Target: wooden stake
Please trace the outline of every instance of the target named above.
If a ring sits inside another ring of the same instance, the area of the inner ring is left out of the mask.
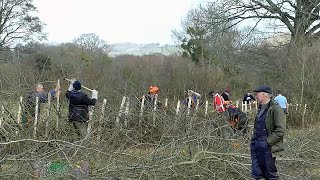
[[[49,123],[49,119],[51,107],[51,94],[49,91],[48,96],[47,110],[47,114],[45,119],[44,117],[45,125],[45,135],[46,139],[48,137]]]
[[[89,113],[89,118],[88,122],[87,135],[85,138],[88,139],[91,135],[91,131],[93,123],[93,119],[92,119],[94,111],[94,106],[90,106],[92,107],[88,107],[90,108]]]
[[[241,111],[244,111],[244,104],[245,103],[241,102]]]
[[[168,98],[166,98],[165,101],[165,114],[167,114],[168,104]]]
[[[248,110],[248,105],[246,100],[244,106],[245,104],[245,112],[249,111]]]
[[[129,98],[127,98],[125,112],[126,117],[129,113],[129,109],[130,103]]]
[[[205,108],[205,116],[208,116],[208,101],[206,99]]]
[[[302,126],[305,127],[305,117],[307,105],[306,103],[304,106],[304,108],[302,116]]]
[[[153,115],[153,126],[155,126],[156,114],[157,106],[158,96],[156,93],[154,102]]]
[[[191,103],[192,99],[191,98],[193,97],[190,96],[186,99],[188,99],[188,103],[187,116],[189,116],[191,111]]]
[[[180,115],[180,103],[181,103],[179,99],[177,104],[176,111],[176,115]]]
[[[139,124],[141,124],[142,120],[143,113],[145,104],[145,95],[143,95],[142,98],[141,102],[140,115]]]
[[[99,142],[101,138],[102,128],[103,127],[101,127],[104,120],[105,113],[105,109],[107,100],[105,99],[103,99],[103,102],[101,110],[101,115],[98,128],[98,134],[97,138]]]
[[[255,106],[256,112],[258,109],[258,103],[259,102],[255,101]]]
[[[168,98],[166,98],[165,101],[165,108],[169,107],[168,106]]]
[[[143,114],[143,113],[145,102],[145,95],[143,95],[142,98],[141,102],[140,115],[141,117]]]
[[[36,100],[35,113],[34,125],[33,136],[34,140],[36,138],[37,128],[38,121],[38,117],[39,103],[39,97],[36,97]]]
[[[195,114],[197,112],[199,107],[200,101],[200,99],[197,99],[196,105],[195,108]]]
[[[0,124],[0,128],[4,127],[3,126],[4,118],[4,107],[5,106],[1,105],[1,111]]]
[[[60,99],[60,91],[59,89],[56,93],[56,99],[57,97],[56,101],[57,99],[56,104],[56,109],[57,113],[56,124],[56,129],[60,128],[59,127],[60,110],[60,103],[59,105]],[[60,86],[60,79],[58,79],[57,84],[57,86]]]
[[[129,98],[127,98],[125,112],[125,116],[128,116],[129,114],[129,109],[130,103]],[[128,123],[127,118],[125,118],[125,125],[127,128]]]
[[[121,117],[124,105],[125,105],[126,97],[124,96],[122,100],[120,108],[118,114],[116,118],[116,125],[119,126],[120,124],[120,117]]]
[[[17,122],[19,126],[21,123],[21,117],[22,111],[21,113],[22,109],[23,97],[20,96],[19,105],[18,109],[18,113]]]

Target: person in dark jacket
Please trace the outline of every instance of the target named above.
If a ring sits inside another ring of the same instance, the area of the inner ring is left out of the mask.
[[[156,103],[158,108],[163,108],[163,105],[158,99],[160,89],[156,86],[150,86],[149,91],[148,93],[144,95],[145,100],[144,101],[144,102],[146,109],[153,109],[154,107],[155,100],[157,99],[157,102]],[[142,98],[144,97],[141,97],[140,100],[140,102],[142,102]]]
[[[230,101],[230,88],[226,88],[225,91],[220,95],[222,96],[224,101]]]
[[[250,146],[251,151],[252,169],[252,177],[256,179],[278,179],[277,170],[275,163],[276,157],[280,157],[284,149],[283,138],[285,133],[286,123],[286,118],[284,112],[280,106],[272,99],[272,91],[270,87],[264,85],[258,87],[253,91],[256,92],[256,98],[259,102],[259,107],[254,123],[254,130]]]
[[[255,99],[250,91],[249,91],[244,95],[243,100],[244,105],[246,101],[247,103],[248,104],[253,101],[255,101]]]
[[[238,108],[234,105],[232,104],[228,104],[226,107],[228,114],[229,119],[228,120],[230,125],[234,131],[235,135],[236,134],[240,132],[243,134],[241,135],[246,135],[247,133],[247,123],[248,119],[246,113],[243,112]]]
[[[78,139],[80,140],[86,137],[87,135],[87,131],[89,116],[89,106],[94,106],[96,103],[97,98],[98,100],[98,92],[95,90],[92,91],[92,98],[89,98],[85,93],[81,92],[81,85],[80,81],[76,81],[75,79],[72,79],[69,87],[67,93],[66,91],[66,96],[69,100],[69,115],[68,115],[70,123],[72,123],[73,126],[76,132]]]

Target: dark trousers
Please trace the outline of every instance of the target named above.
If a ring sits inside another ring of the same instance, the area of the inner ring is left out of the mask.
[[[275,163],[275,158],[272,157],[271,147],[270,146],[265,139],[261,140],[253,140],[251,143],[251,150],[252,170],[252,177],[256,179],[259,179],[264,178],[267,180],[274,180],[278,179],[277,170]]]

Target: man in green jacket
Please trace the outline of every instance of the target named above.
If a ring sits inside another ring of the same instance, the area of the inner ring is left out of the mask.
[[[286,121],[284,112],[280,106],[272,99],[272,91],[270,87],[264,85],[256,88],[254,91],[256,94],[256,98],[259,102],[259,108],[255,119],[254,126],[254,131],[250,146],[251,150],[252,170],[252,174],[253,178],[258,179],[266,179],[271,180],[278,179],[277,170],[275,163],[276,157],[279,156],[284,149],[283,138],[285,133]]]

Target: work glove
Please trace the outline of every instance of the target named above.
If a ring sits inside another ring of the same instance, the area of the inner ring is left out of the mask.
[[[74,84],[76,80],[75,78],[72,78],[71,81],[72,84]]]
[[[98,91],[94,90],[92,90],[92,99],[98,99]]]
[[[72,91],[73,89],[73,85],[76,80],[75,78],[72,78],[70,82],[70,84],[68,88],[68,91]]]

